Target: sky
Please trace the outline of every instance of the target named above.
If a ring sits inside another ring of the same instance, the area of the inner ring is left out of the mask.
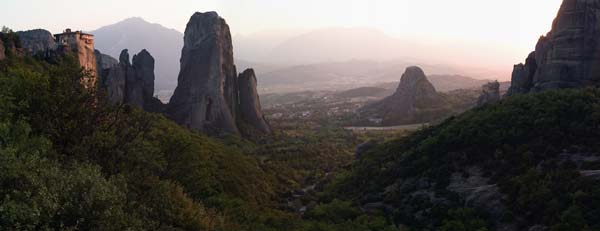
[[[43,28],[55,33],[67,27],[88,31],[131,17],[142,17],[148,21],[161,24],[167,27],[183,31],[189,18],[194,12],[216,11],[228,21],[234,35],[246,35],[267,30],[290,29],[308,30],[320,28],[341,27],[367,27],[379,29],[393,36],[431,41],[456,41],[484,46],[498,46],[518,63],[534,48],[538,38],[550,30],[552,21],[558,10],[561,0],[168,0],[0,0],[2,7],[0,23],[16,30]]]

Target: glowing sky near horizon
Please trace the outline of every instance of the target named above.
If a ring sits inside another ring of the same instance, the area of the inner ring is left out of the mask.
[[[391,35],[419,39],[433,42],[451,40],[481,45],[500,46],[510,56],[514,56],[515,62],[525,58],[528,52],[533,49],[538,37],[549,30],[562,0],[371,0],[169,0],[5,0],[0,0],[3,9],[0,15],[0,25],[6,25],[17,30],[44,28],[54,32],[59,32],[66,27],[90,31],[130,17],[141,17],[149,21],[182,31],[189,17],[196,11],[216,11],[227,20],[234,34],[249,34],[267,30],[290,29],[311,29],[331,27],[368,27],[380,29]]]

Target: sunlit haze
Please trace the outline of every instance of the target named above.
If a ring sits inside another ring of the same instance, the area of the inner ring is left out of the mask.
[[[534,47],[538,37],[548,31],[559,7],[560,0],[425,0],[288,0],[284,1],[268,0],[174,0],[170,1],[158,0],[137,0],[133,1],[111,0],[98,1],[80,0],[3,0],[0,23],[17,30],[40,28],[48,29],[52,32],[59,32],[67,27],[89,31],[111,24],[130,17],[141,17],[148,21],[183,31],[187,21],[194,11],[216,11],[228,21],[234,36],[250,35],[259,32],[273,30],[309,30],[321,28],[344,27],[364,27],[378,29],[391,36],[418,41],[438,47],[448,43],[460,63],[470,59],[474,65],[511,68],[511,64],[521,62]]]

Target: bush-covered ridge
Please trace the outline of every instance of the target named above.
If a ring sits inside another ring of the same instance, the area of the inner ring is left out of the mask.
[[[523,231],[534,225],[548,226],[553,230],[600,230],[600,181],[582,177],[579,171],[600,169],[600,89],[585,89],[581,90],[564,90],[510,97],[497,104],[469,111],[460,116],[449,119],[440,125],[423,130],[407,138],[387,143],[372,150],[362,159],[356,163],[347,177],[337,182],[333,195],[364,202],[379,201],[395,208],[389,214],[397,224],[405,224],[418,230],[439,229],[449,222],[453,210],[461,209],[465,204],[479,210],[483,217],[466,219],[468,220],[485,218],[487,222],[480,226],[493,230],[501,226],[512,226]],[[505,208],[498,212],[484,206],[471,205],[464,195],[453,187],[460,184],[460,179],[474,180],[484,179],[477,189],[485,191],[483,186],[497,187],[499,192],[495,196]]]
[[[225,201],[241,201],[250,206],[268,198],[272,193],[265,174],[258,169],[255,160],[204,136],[191,133],[159,116],[150,114],[126,106],[110,107],[97,100],[79,85],[79,79],[83,77],[82,71],[73,59],[68,56],[55,65],[27,57],[10,59],[1,64],[0,79],[0,161],[1,175],[0,227],[22,230],[70,230],[127,230],[156,229],[209,230],[226,227],[236,222],[226,222],[224,213],[230,208],[222,208]]]
[[[500,103],[473,110],[407,137],[378,146],[362,155],[349,171],[311,199],[308,210],[302,215],[280,208],[282,195],[308,176],[326,175],[350,158],[349,147],[357,138],[335,127],[322,126],[320,131],[280,134],[255,144],[231,137],[219,140],[191,132],[157,115],[126,106],[109,106],[81,87],[80,81],[85,75],[72,57],[58,57],[48,60],[10,55],[0,63],[0,227],[15,230],[341,230],[345,231],[382,230],[496,230],[503,226],[525,231],[536,224],[554,230],[599,230],[600,204],[599,181],[581,175],[600,168],[599,144],[600,89],[568,90],[510,97]]]
[[[349,148],[336,140],[317,136],[299,140],[290,137],[263,145],[258,145],[233,137],[215,139],[191,132],[160,116],[123,105],[111,106],[102,101],[103,91],[89,92],[81,86],[80,79],[87,77],[73,57],[55,57],[51,60],[24,56],[11,56],[0,62],[0,228],[12,230],[259,230],[379,230],[390,225],[383,218],[363,214],[346,202],[331,205],[325,204],[323,209],[353,210],[350,220],[343,219],[337,224],[316,217],[304,220],[298,214],[279,208],[283,193],[288,192],[312,171],[320,175],[341,159],[348,152],[335,147]]]

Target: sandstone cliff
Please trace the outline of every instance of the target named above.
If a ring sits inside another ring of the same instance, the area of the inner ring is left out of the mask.
[[[94,46],[94,40],[93,35],[81,32],[82,31],[71,31],[70,29],[66,29],[63,33],[54,35],[57,44],[56,53],[60,56],[67,54],[71,54],[75,56],[79,62],[80,66],[87,72],[87,76],[80,82],[88,89],[96,89],[98,80],[98,74],[96,56]]]
[[[39,52],[47,52],[56,49],[56,43],[53,36],[49,31],[41,29],[32,30],[16,32],[20,39],[22,46],[26,52],[32,54],[36,54]]]
[[[239,125],[243,122],[249,122],[249,126],[265,132],[271,131],[263,120],[255,117],[262,117],[258,103],[258,96],[254,101],[251,95],[255,94],[255,89],[246,91],[240,95],[237,72],[234,64],[232,40],[229,27],[223,18],[213,11],[205,13],[194,13],[187,25],[184,36],[184,45],[181,58],[181,68],[178,79],[178,85],[170,101],[167,111],[168,116],[178,123],[191,129],[212,135],[229,134],[240,134],[240,129]],[[242,100],[245,109],[245,113],[240,113],[240,96],[249,97]]]
[[[550,32],[539,39],[535,51],[529,55],[525,64],[520,64],[515,66],[512,77],[512,86],[508,94],[524,93],[561,88],[573,88],[589,86],[600,86],[600,0],[564,0]]]

